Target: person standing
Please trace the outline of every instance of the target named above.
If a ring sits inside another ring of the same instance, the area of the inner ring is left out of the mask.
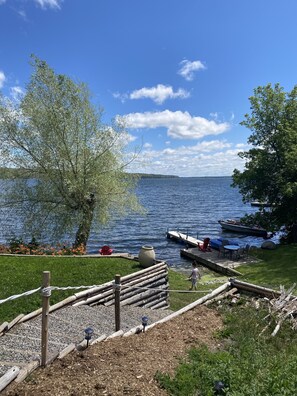
[[[200,276],[198,268],[198,265],[196,261],[195,260],[192,264],[192,271],[190,277],[187,279],[191,280],[191,286],[189,290],[193,290],[193,289],[197,290],[197,283]]]

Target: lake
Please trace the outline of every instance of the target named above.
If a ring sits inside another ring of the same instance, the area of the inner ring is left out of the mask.
[[[142,204],[147,209],[146,216],[132,215],[126,218],[113,222],[111,226],[105,228],[98,234],[92,233],[87,250],[92,253],[97,252],[99,247],[105,244],[112,246],[115,252],[128,252],[137,255],[142,245],[150,245],[154,247],[157,258],[166,260],[171,266],[179,268],[183,267],[189,268],[191,263],[180,257],[180,250],[182,246],[166,238],[166,230],[178,230],[203,240],[206,237],[214,238],[221,237],[231,238],[242,245],[249,244],[260,246],[264,239],[255,237],[247,237],[223,231],[218,223],[218,219],[240,217],[247,213],[253,213],[258,209],[252,207],[248,204],[244,204],[238,191],[230,186],[232,181],[231,177],[207,177],[203,178],[141,178],[136,192]]]
[[[104,227],[100,232],[92,232],[88,243],[88,253],[97,253],[99,248],[106,244],[111,246],[115,252],[126,252],[137,255],[142,245],[150,245],[154,247],[157,259],[166,260],[172,267],[181,268],[189,268],[192,263],[180,257],[180,250],[182,246],[166,238],[166,230],[178,230],[203,240],[204,237],[214,238],[223,236],[238,241],[242,246],[248,243],[258,246],[263,242],[263,238],[247,237],[222,231],[217,220],[242,216],[246,213],[253,213],[258,209],[243,203],[239,191],[230,186],[232,181],[231,177],[210,177],[200,178],[144,178],[139,181],[136,192],[142,204],[146,209],[146,215],[132,214],[123,219],[115,219],[108,227]],[[22,228],[15,219],[2,220],[0,231],[0,242],[4,243],[14,234],[20,237]]]

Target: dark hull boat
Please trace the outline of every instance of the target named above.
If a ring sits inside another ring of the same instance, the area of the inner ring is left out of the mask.
[[[251,202],[251,206],[256,207],[270,207],[274,205],[271,205],[271,204],[267,202],[253,201]]]
[[[252,235],[266,238],[267,236],[267,231],[264,229],[260,227],[254,226],[247,226],[240,223],[239,221],[235,220],[220,220],[218,221],[221,226],[223,230],[227,230],[233,232],[240,233],[248,235]]]

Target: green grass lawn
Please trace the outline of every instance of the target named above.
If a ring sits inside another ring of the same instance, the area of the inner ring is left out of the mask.
[[[99,285],[114,279],[115,274],[119,274],[122,276],[132,273],[141,269],[136,261],[119,258],[90,258],[78,256],[76,257],[58,257],[30,256],[26,257],[6,256],[0,256],[0,299],[4,299],[12,295],[19,294],[40,287],[42,282],[42,271],[51,271],[51,286],[58,286]],[[10,320],[22,313],[26,314],[40,307],[41,299],[39,292],[32,295],[19,298],[15,300],[0,304],[0,323]],[[72,291],[53,291],[51,298],[51,305],[57,302],[76,292]]]
[[[51,271],[51,280],[50,284],[53,286],[64,286],[99,285],[108,281],[112,281],[117,273],[123,276],[137,271],[141,269],[137,262],[129,260],[114,257],[110,258],[89,258],[80,256],[74,257],[62,257],[28,256],[24,257],[18,256],[0,256],[0,299],[4,299],[12,295],[19,294],[40,287],[42,282],[42,271]],[[201,283],[207,281],[213,281],[210,285],[199,284],[197,293],[188,293],[190,282],[186,280],[186,276],[173,270],[169,270],[169,279],[170,289],[185,291],[187,293],[171,292],[169,294],[170,309],[177,310],[201,297],[211,289],[218,287],[222,282],[227,281],[227,278],[219,277],[214,279],[209,275],[202,278]],[[32,295],[19,298],[15,300],[0,304],[0,323],[11,320],[21,313],[29,313],[40,307],[41,299],[39,292]],[[74,290],[66,291],[53,291],[51,297],[51,306],[76,292]],[[219,284],[214,283],[215,279],[219,279]]]
[[[79,256],[75,257],[13,256],[0,256],[0,300],[7,297],[40,287],[42,280],[42,271],[51,271],[51,285],[60,286],[98,285],[113,280],[117,272],[122,276],[140,270],[138,263],[134,261],[114,257],[110,258],[90,258]],[[239,270],[243,275],[240,279],[249,282],[276,289],[282,284],[287,288],[297,281],[297,245],[281,246],[275,251],[268,251],[259,249],[254,253],[261,261],[255,264],[240,266]],[[169,297],[170,306],[171,310],[177,310],[201,297],[222,284],[227,281],[227,277],[208,274],[203,276],[198,285],[198,293],[170,292]],[[40,307],[41,298],[38,292],[30,296],[20,298],[0,305],[0,323],[11,320],[21,313],[29,313]],[[190,284],[186,279],[185,275],[169,269],[169,281],[171,290],[188,291]],[[59,302],[76,291],[52,291],[51,304]]]
[[[289,246],[278,246],[277,250],[268,251],[270,250],[257,249],[252,253],[261,261],[258,263],[240,266],[236,269],[243,274],[241,280],[275,289],[279,289],[279,285],[283,285],[287,288],[297,282],[297,245],[291,245]]]
[[[203,296],[208,293],[212,290],[220,286],[224,283],[228,281],[228,277],[218,275],[216,276],[213,274],[204,275],[198,283],[198,288],[197,292],[189,292],[189,288],[191,283],[187,280],[187,276],[181,274],[175,271],[170,270],[169,273],[170,290],[179,290],[184,292],[177,292],[173,291],[169,293],[170,305],[171,310],[177,310],[189,304]]]

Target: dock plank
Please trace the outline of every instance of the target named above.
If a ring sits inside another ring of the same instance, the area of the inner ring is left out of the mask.
[[[190,236],[181,232],[172,230],[173,231],[167,231],[167,237],[168,239],[172,239],[178,242],[184,243],[190,246],[197,247],[199,243],[200,244],[203,244],[203,241]]]
[[[229,260],[225,258],[218,258],[218,251],[206,252],[202,252],[196,248],[189,248],[187,249],[182,249],[180,253],[182,257],[196,261],[200,264],[216,272],[229,276],[238,276],[243,275],[238,271],[234,269],[242,263],[233,261],[234,260]]]

